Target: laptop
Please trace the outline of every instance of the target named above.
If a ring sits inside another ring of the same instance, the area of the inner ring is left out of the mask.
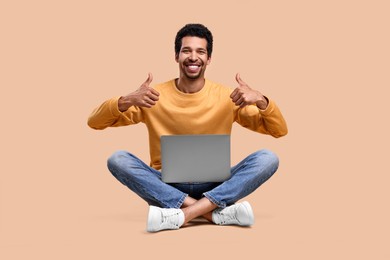
[[[162,166],[161,170],[162,176],[162,181],[168,183],[197,182],[222,182],[230,178],[231,174],[230,155],[230,135],[165,135],[160,137],[161,145],[161,156]]]

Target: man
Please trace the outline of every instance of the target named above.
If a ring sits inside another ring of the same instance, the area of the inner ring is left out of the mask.
[[[231,169],[232,177],[222,183],[178,183],[168,184],[161,181],[160,135],[199,134],[230,134],[234,122],[254,131],[279,137],[287,134],[287,127],[284,119],[274,102],[250,87],[236,74],[238,87],[233,90],[205,79],[205,71],[211,60],[213,41],[212,33],[202,24],[187,24],[177,33],[175,41],[175,59],[179,66],[179,78],[151,87],[152,76],[149,72],[147,80],[135,91],[125,96],[116,97],[108,100],[94,110],[87,121],[90,128],[99,129],[129,125],[143,122],[148,127],[151,162],[149,166],[133,155],[125,151],[116,152],[108,160],[108,168],[119,181],[137,194],[149,204],[147,231],[154,232],[166,229],[177,229],[197,217],[202,216],[210,222],[221,225],[233,225],[250,226],[255,222],[252,208],[248,202],[233,204],[251,193],[272,176],[278,167],[278,157],[269,150],[261,150],[250,155]]]

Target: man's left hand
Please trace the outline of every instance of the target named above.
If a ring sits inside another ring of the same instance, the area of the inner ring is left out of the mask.
[[[236,81],[238,82],[239,86],[232,92],[230,96],[232,100],[237,106],[244,107],[248,105],[256,104],[259,109],[265,110],[268,104],[267,100],[259,91],[252,89],[241,79],[239,74],[237,72],[236,77]]]

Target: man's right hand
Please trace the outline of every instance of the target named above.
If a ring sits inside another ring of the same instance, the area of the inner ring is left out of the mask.
[[[149,86],[153,79],[153,77],[151,73],[149,73],[147,80],[134,92],[131,93],[125,96],[120,97],[118,101],[118,107],[121,112],[128,110],[131,106],[135,106],[151,108],[159,99],[159,95],[160,95],[156,90]]]

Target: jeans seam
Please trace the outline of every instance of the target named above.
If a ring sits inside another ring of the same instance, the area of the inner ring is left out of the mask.
[[[220,202],[219,202],[211,195],[207,192],[203,193],[203,195],[213,203],[217,205],[217,206],[221,208],[225,208],[226,207],[226,203]]]
[[[177,204],[175,208],[181,208],[182,204],[183,204],[185,199],[187,198],[188,194],[183,193],[182,197],[181,198]]]

